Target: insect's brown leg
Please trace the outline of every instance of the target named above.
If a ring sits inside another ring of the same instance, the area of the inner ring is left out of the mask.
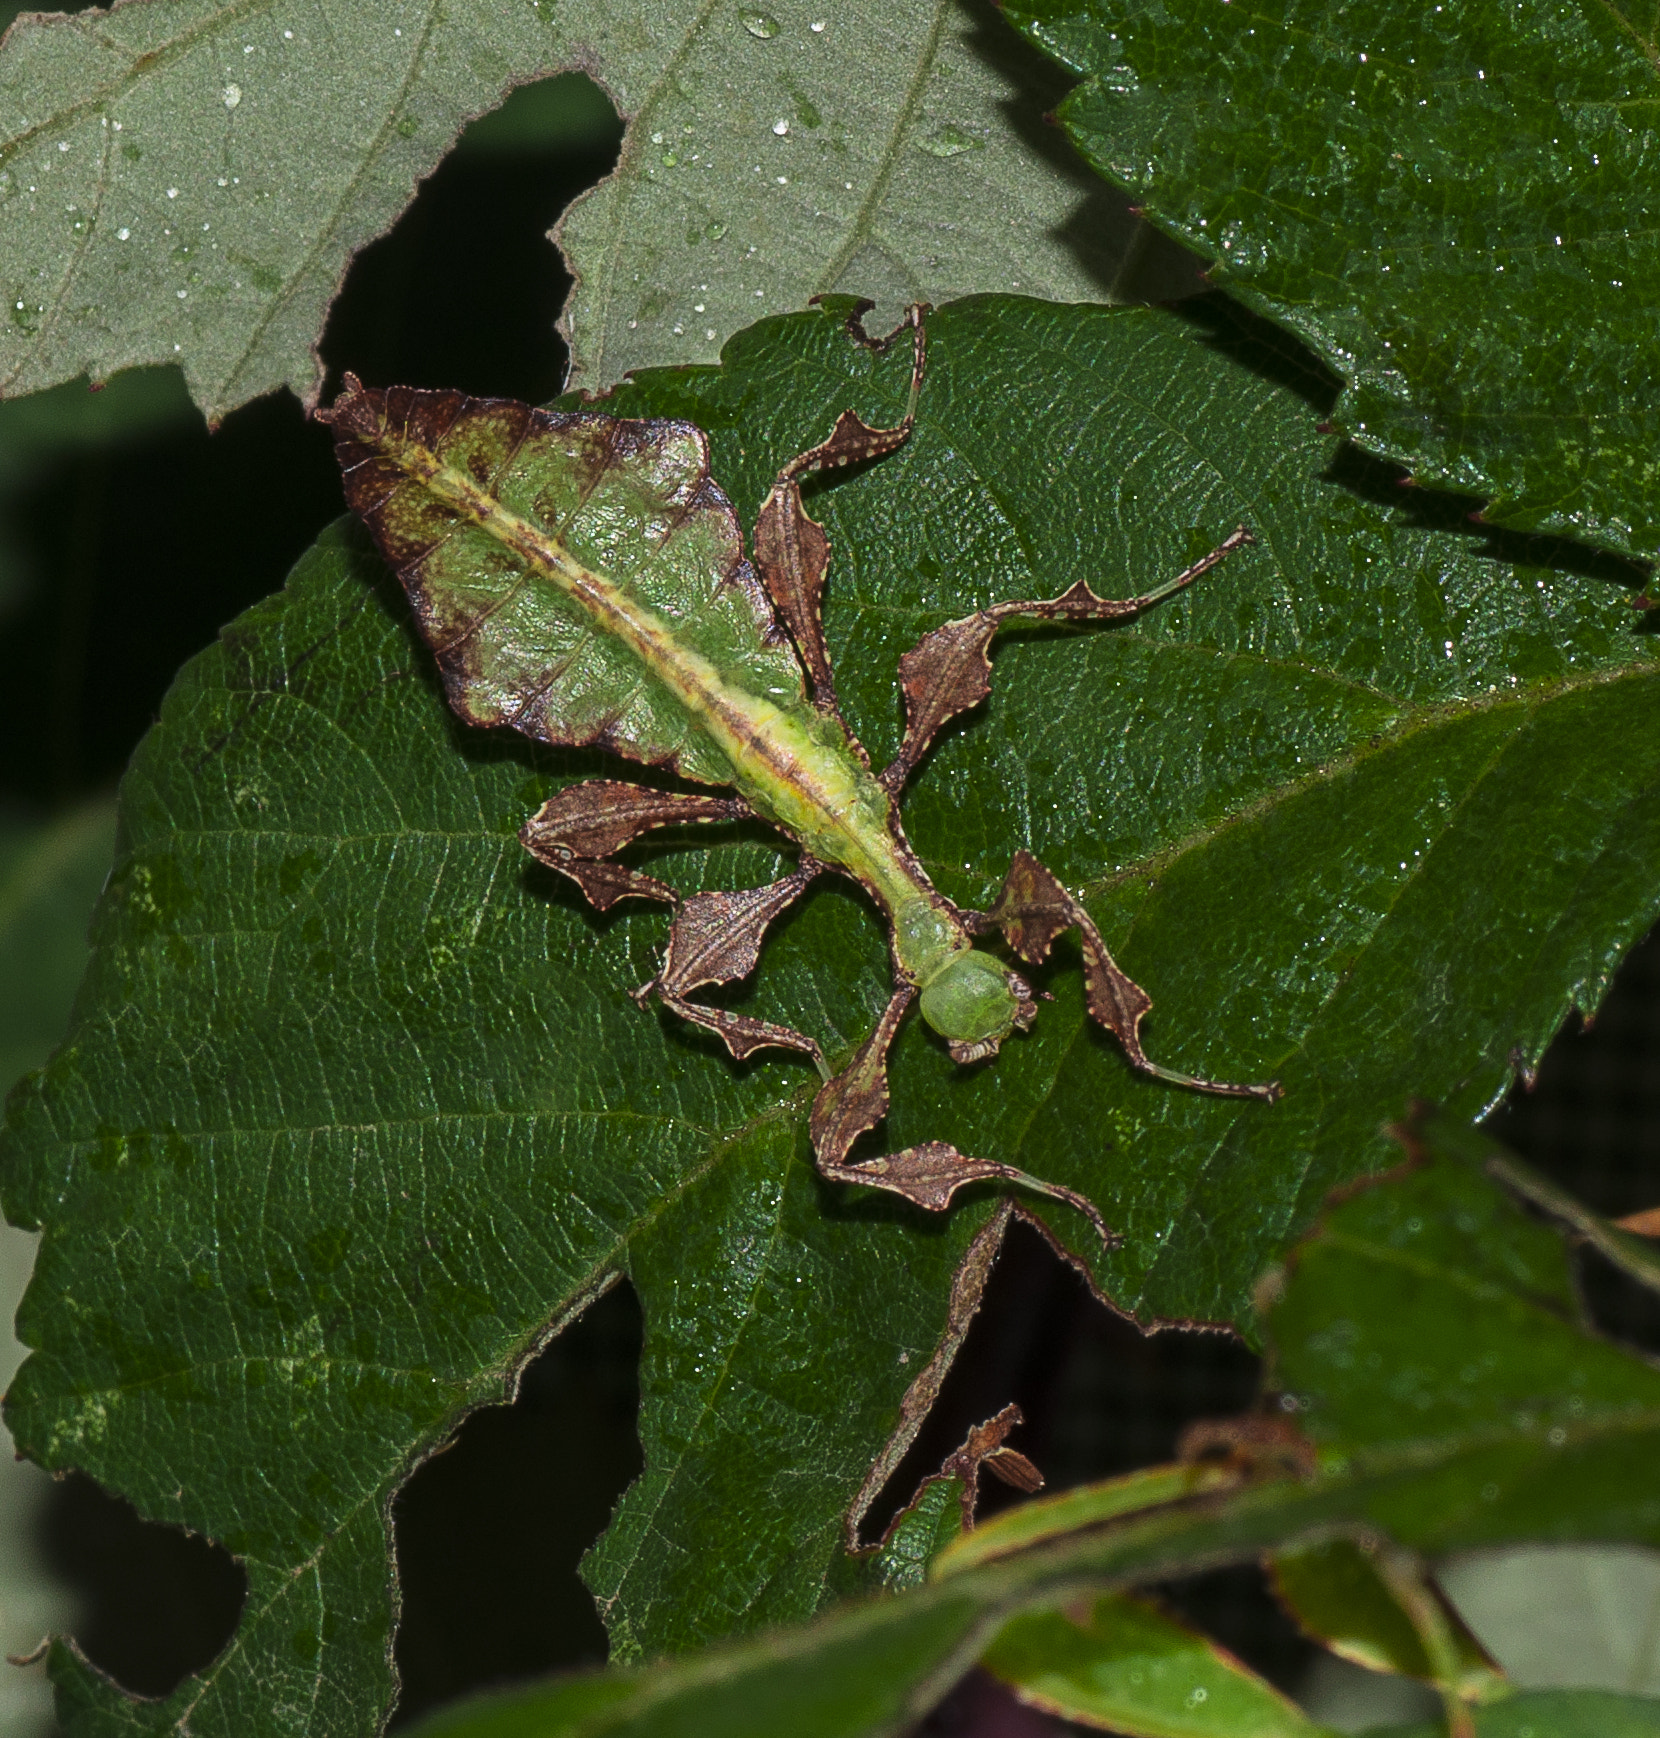
[[[1151,998],[1116,965],[1089,913],[1032,853],[1018,850],[998,899],[978,927],[999,927],[1016,952],[1035,965],[1046,958],[1056,937],[1069,928],[1078,928],[1083,950],[1087,1006],[1093,1018],[1113,1033],[1136,1070],[1171,1083],[1218,1095],[1256,1098],[1271,1103],[1283,1094],[1278,1082],[1249,1085],[1219,1082],[1170,1070],[1153,1063],[1144,1053],[1139,1036],[1139,1024],[1152,1005]]]
[[[822,709],[840,717],[835,695],[833,673],[822,630],[821,604],[831,545],[823,529],[805,510],[798,479],[815,471],[840,467],[892,453],[909,438],[927,361],[923,321],[925,309],[920,303],[907,311],[905,322],[914,331],[913,369],[906,414],[898,425],[883,429],[872,428],[851,411],[843,411],[826,441],[796,457],[781,469],[757,520],[754,539],[755,558],[766,590],[800,652],[811,680],[814,702]]]
[[[679,897],[674,889],[652,877],[605,859],[649,829],[689,822],[750,818],[754,812],[740,799],[659,791],[620,781],[597,779],[567,787],[551,797],[520,831],[521,842],[540,861],[577,882],[592,905],[603,911],[623,897],[645,897],[673,904]]]
[[[806,856],[793,874],[761,888],[694,895],[681,903],[674,919],[662,972],[633,994],[642,1005],[654,994],[680,1017],[717,1033],[737,1060],[762,1047],[790,1048],[812,1056],[822,1075],[830,1074],[817,1041],[790,1028],[689,1000],[690,992],[704,985],[742,979],[755,969],[767,928],[800,894],[823,867]]]
[[[889,1102],[886,1066],[888,1050],[916,995],[914,987],[900,983],[876,1027],[844,1071],[821,1087],[809,1121],[818,1171],[829,1180],[885,1189],[933,1212],[946,1209],[957,1189],[976,1180],[1000,1179],[1065,1202],[1088,1216],[1110,1249],[1119,1243],[1093,1203],[1075,1192],[1044,1181],[1005,1164],[965,1156],[945,1141],[933,1141],[852,1165],[845,1161],[855,1141],[885,1116]]]
[[[992,669],[989,656],[990,642],[1002,624],[1013,619],[1058,620],[1112,620],[1133,616],[1194,582],[1234,551],[1255,541],[1251,532],[1241,525],[1204,557],[1153,591],[1133,599],[1101,599],[1081,580],[1055,599],[1010,601],[945,624],[922,639],[900,661],[900,678],[907,709],[907,730],[896,759],[880,774],[880,782],[895,796],[944,723],[983,700],[990,692]]]

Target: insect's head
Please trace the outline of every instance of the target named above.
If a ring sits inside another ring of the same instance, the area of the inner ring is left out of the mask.
[[[995,1055],[1001,1043],[1014,1028],[1026,1029],[1036,1012],[1030,986],[1017,974],[986,953],[970,950],[958,953],[922,989],[920,1005],[924,1020],[947,1040],[952,1057],[963,1064]]]

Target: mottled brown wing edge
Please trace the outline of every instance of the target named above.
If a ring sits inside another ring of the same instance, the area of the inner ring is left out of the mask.
[[[532,688],[511,720],[479,715],[472,706],[470,673],[463,653],[474,627],[446,638],[420,582],[420,565],[435,545],[400,538],[382,511],[401,482],[419,482],[418,471],[399,461],[395,450],[407,443],[433,454],[459,421],[482,416],[509,417],[517,424],[512,446],[537,433],[555,438],[574,429],[605,434],[603,449],[592,461],[596,472],[637,459],[650,448],[678,438],[692,441],[697,455],[697,472],[680,511],[683,521],[698,513],[715,513],[725,530],[727,547],[718,583],[738,590],[746,600],[760,644],[790,656],[806,697],[806,679],[766,592],[744,552],[742,530],[731,502],[713,478],[707,433],[683,418],[629,419],[598,411],[545,411],[507,398],[472,398],[457,392],[402,387],[367,389],[355,374],[348,374],[334,404],[313,414],[333,429],[348,502],[368,526],[381,553],[401,581],[422,634],[440,666],[450,707],[466,722],[488,729],[507,722],[532,739],[559,746],[600,747],[641,763],[685,771],[674,749],[657,755],[618,737],[609,722],[581,731],[562,729],[535,700]],[[491,479],[474,476],[482,487]]]

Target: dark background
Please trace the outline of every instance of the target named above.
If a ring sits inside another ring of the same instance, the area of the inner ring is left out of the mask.
[[[96,396],[80,384],[0,409],[0,809],[46,817],[113,786],[178,667],[242,609],[275,589],[321,526],[344,510],[329,441],[286,392],[246,407],[209,436],[170,369],[121,377]],[[641,1463],[634,1425],[640,1317],[632,1292],[620,1285],[527,1371],[517,1405],[479,1412],[399,1497],[396,1538],[405,1605],[397,1652],[405,1687],[399,1722],[473,1687],[603,1658],[604,1635],[575,1567]],[[357,259],[321,345],[333,382],[349,366],[372,382],[447,386],[541,402],[561,389],[566,357],[553,325],[569,282],[546,232],[568,201],[610,169],[622,129],[588,82],[564,78],[525,90],[466,134],[393,231]],[[975,1424],[1016,1399],[1029,1420],[1014,1439],[1058,1488],[1169,1458],[1186,1421],[1240,1411],[1254,1394],[1257,1359],[1229,1335],[1168,1332],[1146,1338],[1099,1306],[1033,1232],[1015,1229],[935,1414],[871,1520],[878,1524]],[[79,1640],[90,1657],[132,1690],[157,1695],[215,1656],[237,1621],[242,1574],[223,1551],[138,1520],[127,1506],[79,1476],[56,1485],[40,1518],[42,1554],[80,1602]],[[1496,1118],[1505,1139],[1601,1212],[1626,1213],[1660,1200],[1660,946],[1649,942],[1629,958],[1593,1032],[1561,1035],[1530,1094],[1517,1093]],[[1227,1571],[1168,1589],[1168,1596],[1282,1686],[1296,1682],[1309,1651],[1250,1571]],[[1660,1348],[1654,1308],[1602,1266],[1585,1267],[1585,1291],[1608,1331]],[[1267,361],[1328,410],[1333,383],[1277,338]],[[1377,487],[1379,467],[1355,461],[1357,486]]]

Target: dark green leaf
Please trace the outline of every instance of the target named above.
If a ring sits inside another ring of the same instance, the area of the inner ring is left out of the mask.
[[[1368,449],[1402,461],[1420,478],[1493,498],[1488,515],[1507,524],[1587,534],[1616,548],[1652,555],[1660,546],[1660,500],[1650,459],[1660,433],[1654,316],[1659,259],[1653,221],[1654,20],[1623,0],[1508,12],[1471,0],[1383,12],[1345,0],[1233,7],[1197,0],[1136,7],[1116,0],[1011,0],[1007,14],[1085,82],[1061,108],[1067,131],[1098,171],[1131,192],[1153,221],[1205,257],[1211,279],[1298,332],[1347,384],[1337,419]]]
[[[596,919],[522,855],[515,832],[549,790],[623,763],[462,730],[447,710],[397,591],[356,533],[337,531],[182,676],[123,788],[124,840],[71,1041],[13,1110],[3,1154],[7,1213],[47,1229],[9,1419],[31,1456],[87,1469],[151,1515],[219,1537],[248,1561],[244,1626],[214,1672],[131,1719],[208,1731],[278,1700],[333,1734],[366,1728],[388,1698],[386,1501],[470,1407],[500,1400],[547,1331],[626,1271],[646,1311],[640,1428],[647,1466],[587,1569],[622,1657],[810,1613],[824,1596],[845,1524],[893,1467],[963,1329],[1002,1219],[984,1195],[941,1218],[814,1180],[804,1125],[814,1077],[789,1057],[735,1069],[711,1044],[627,998],[652,973],[667,927],[656,910]],[[1037,1027],[987,1068],[961,1072],[913,1025],[895,1053],[890,1141],[944,1140],[1090,1194],[1126,1241],[1110,1258],[1080,1214],[1042,1204],[1112,1298],[1147,1317],[1243,1318],[1253,1278],[1336,1184],[1397,1157],[1377,1131],[1412,1091],[1448,1094],[1465,1115],[1489,1103],[1575,1004],[1593,1006],[1624,946],[1653,920],[1660,827],[1660,679],[1618,587],[1594,574],[1525,568],[1326,476],[1335,450],[1301,400],[1165,314],[982,299],[939,314],[917,438],[900,455],[812,494],[834,540],[827,627],[843,696],[878,765],[898,744],[897,657],[922,632],[981,603],[1091,585],[1124,596],[1174,572],[1243,520],[1262,542],[1129,630],[1017,636],[998,653],[993,699],[949,731],[914,778],[905,824],[937,881],[963,902],[986,902],[1021,845],[1086,895],[1111,947],[1156,1000],[1144,1037],[1158,1061],[1220,1078],[1285,1080],[1279,1106],[1208,1100],[1137,1078],[1085,1024],[1076,956],[1057,951]],[[890,423],[904,400],[909,360],[862,351],[813,313],[757,327],[715,369],[651,375],[617,397],[619,413],[688,415],[711,431],[715,473],[747,520],[782,460],[822,437],[844,406]],[[815,1034],[839,1058],[864,1039],[885,999],[884,940],[862,902],[824,882],[770,941],[747,1009]],[[711,835],[645,858],[684,889],[753,886],[779,873],[780,854],[756,834]]]
[[[563,1682],[459,1709],[421,1728],[422,1738],[552,1738],[617,1731],[648,1738],[698,1731],[751,1732],[773,1717],[821,1738],[875,1738],[931,1705],[976,1655],[1034,1685],[1044,1673],[1110,1688],[1135,1648],[1176,1646],[1169,1630],[1118,1599],[1096,1604],[1091,1632],[1058,1630],[1056,1612],[1090,1590],[1115,1589],[1283,1546],[1370,1537],[1392,1518],[1412,1543],[1430,1549],[1468,1530],[1473,1511],[1491,1537],[1660,1536],[1660,1512],[1651,1471],[1660,1436],[1660,1370],[1555,1319],[1548,1305],[1567,1273],[1566,1251],[1483,1174],[1488,1145],[1441,1125],[1422,1131],[1423,1168],[1360,1192],[1300,1248],[1270,1323],[1282,1367],[1330,1360],[1330,1347],[1390,1334],[1400,1303],[1391,1268],[1413,1259],[1422,1296],[1414,1320],[1444,1326],[1456,1309],[1478,1345],[1501,1345],[1507,1366],[1523,1367],[1536,1336],[1564,1328],[1601,1373],[1603,1395],[1588,1403],[1571,1370],[1541,1383],[1539,1403],[1573,1413],[1575,1437],[1558,1443],[1529,1415],[1505,1412],[1514,1391],[1506,1368],[1442,1374],[1444,1407],[1416,1409],[1417,1435],[1409,1438],[1387,1420],[1391,1374],[1361,1361],[1336,1364],[1327,1395],[1325,1442],[1305,1475],[1237,1480],[1232,1490],[1126,1514],[1122,1480],[1030,1506],[1067,1513],[1073,1530],[1030,1545],[1035,1532],[1019,1510],[990,1522],[941,1553],[928,1588],[874,1604],[845,1606],[806,1629],[717,1649],[654,1672]],[[1476,1712],[1481,1734],[1523,1738],[1527,1721],[1504,1718],[1521,1706],[1561,1721],[1558,1738],[1642,1733],[1660,1702],[1561,1691],[1505,1701]],[[1473,1286],[1459,1261],[1466,1249],[1419,1247],[1409,1226],[1433,1213],[1490,1252]],[[1177,1648],[1188,1670],[1217,1670],[1190,1640]],[[584,1718],[604,1685],[618,1696],[604,1717]],[[1497,1252],[1519,1231],[1520,1259],[1508,1266]],[[1153,1725],[1143,1703],[1129,1730],[1182,1731]],[[1595,1710],[1611,1723],[1599,1728],[1570,1722]],[[1490,1416],[1472,1419],[1471,1390]],[[1597,1449],[1612,1451],[1586,1481]]]

